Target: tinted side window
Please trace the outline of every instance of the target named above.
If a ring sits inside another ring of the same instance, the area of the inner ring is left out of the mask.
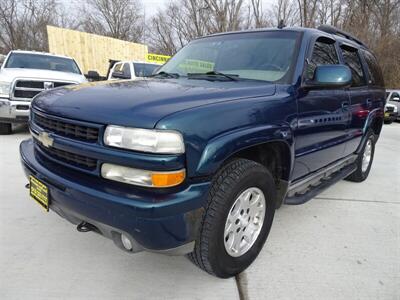
[[[122,64],[120,63],[121,64],[116,64],[113,71],[116,72],[121,72],[122,70]]]
[[[328,43],[321,41],[317,41],[314,46],[312,55],[310,63],[307,67],[306,74],[306,78],[310,79],[313,78],[316,66],[322,65],[339,64],[339,59],[335,47],[335,43]]]
[[[352,50],[346,48],[342,48],[342,52],[345,64],[350,68],[352,75],[352,87],[356,87],[365,85],[366,83],[365,77],[363,71],[361,61],[357,50],[356,49]]]
[[[369,78],[369,84],[383,87],[384,85],[383,77],[380,68],[376,59],[372,54],[366,51],[363,51],[366,63],[367,63]]]
[[[131,76],[130,67],[128,63],[125,63],[123,66],[123,74],[126,76],[130,78]]]
[[[326,43],[321,41],[317,41],[314,46],[313,52],[311,60],[311,63],[317,66],[319,65],[334,64],[339,64],[339,62],[334,43]]]

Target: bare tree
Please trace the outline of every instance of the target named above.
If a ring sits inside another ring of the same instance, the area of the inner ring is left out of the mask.
[[[144,27],[144,21],[143,10],[140,2],[136,0],[88,0],[86,3],[84,18],[82,22],[82,29],[87,32],[94,33],[128,41],[139,42],[142,40]]]
[[[271,11],[274,21],[272,25],[277,26],[281,20],[287,26],[293,26],[298,24],[299,20],[299,10],[294,1],[292,0],[277,0],[276,2],[273,6]]]
[[[13,49],[22,49],[47,50],[48,46],[47,39],[46,25],[53,25],[57,23],[58,16],[58,7],[55,0],[19,0],[1,0],[0,5],[0,47],[4,53],[5,53]]]

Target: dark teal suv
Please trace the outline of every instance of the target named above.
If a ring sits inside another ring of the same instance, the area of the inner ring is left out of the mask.
[[[58,88],[41,94],[34,99],[30,118],[31,139],[22,142],[20,149],[23,167],[29,180],[30,195],[46,210],[51,210],[75,224],[80,232],[93,231],[113,240],[118,247],[128,252],[149,251],[175,255],[186,254],[197,266],[218,277],[230,277],[246,269],[262,249],[272,225],[275,209],[284,204],[303,204],[329,186],[344,178],[357,182],[365,180],[371,168],[375,146],[382,128],[385,94],[381,73],[374,56],[362,42],[344,32],[325,26],[318,29],[291,28],[259,30],[218,34],[194,40],[181,50],[150,78],[137,81],[118,81],[94,83]]]

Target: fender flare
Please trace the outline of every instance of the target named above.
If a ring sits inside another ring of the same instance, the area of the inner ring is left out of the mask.
[[[289,147],[291,155],[291,166],[293,166],[293,159],[294,155],[293,150],[293,132],[289,125],[259,125],[261,126],[241,128],[225,133],[215,137],[209,141],[203,151],[195,172],[197,176],[208,176],[214,174],[226,160],[233,156],[244,149],[270,142],[284,142]]]

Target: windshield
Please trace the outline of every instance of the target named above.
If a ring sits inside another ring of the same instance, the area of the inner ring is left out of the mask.
[[[275,32],[262,32],[231,34],[205,38],[193,41],[182,49],[161,68],[158,73],[162,72],[178,74],[180,76],[189,76],[194,73],[199,73],[204,74],[210,72],[218,72],[234,76],[240,79],[246,79],[267,81],[272,82],[281,81],[285,82],[289,80],[294,60],[297,39],[299,34],[295,32]]]
[[[81,74],[81,73],[77,65],[73,59],[52,56],[46,55],[35,54],[19,53],[12,53],[9,57],[6,63],[5,68],[17,68],[36,69],[56,71],[72,73]]]
[[[135,76],[138,77],[146,77],[152,75],[155,70],[160,67],[160,65],[152,64],[138,63],[134,63]]]

